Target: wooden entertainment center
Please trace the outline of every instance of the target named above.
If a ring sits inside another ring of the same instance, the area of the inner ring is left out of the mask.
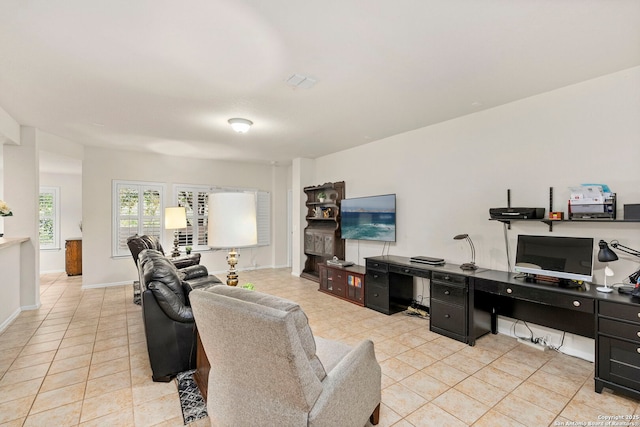
[[[319,290],[349,300],[346,276],[364,273],[364,306],[386,314],[393,314],[404,310],[413,302],[413,277],[430,278],[430,330],[473,346],[478,338],[487,333],[497,333],[497,319],[499,315],[530,322],[569,333],[595,339],[595,390],[600,393],[604,386],[640,399],[640,304],[627,295],[615,293],[605,294],[597,292],[595,286],[585,285],[579,288],[563,287],[556,283],[530,282],[517,278],[515,273],[486,269],[464,271],[454,264],[436,266],[412,262],[406,257],[387,255],[366,258],[366,267],[354,266],[346,268],[322,266],[323,276]]]

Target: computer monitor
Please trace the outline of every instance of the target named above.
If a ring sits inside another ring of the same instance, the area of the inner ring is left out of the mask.
[[[518,235],[515,270],[517,272],[563,279],[591,282],[593,278],[593,247],[594,243],[593,238],[536,236],[532,235]]]

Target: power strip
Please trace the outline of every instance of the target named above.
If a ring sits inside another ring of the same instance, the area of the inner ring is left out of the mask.
[[[517,341],[532,348],[542,351],[546,351],[547,347],[541,344],[532,342],[531,340],[522,338],[518,338]]]

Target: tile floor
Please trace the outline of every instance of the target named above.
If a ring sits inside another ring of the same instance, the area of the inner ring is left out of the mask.
[[[240,272],[240,282],[253,282],[257,290],[298,301],[308,315],[314,334],[352,344],[369,337],[375,342],[376,353],[383,370],[381,426],[542,426],[597,422],[600,415],[640,415],[640,402],[606,391],[600,395],[593,391],[593,363],[554,352],[541,352],[517,343],[514,339],[501,335],[482,337],[474,348],[428,331],[428,320],[398,314],[387,316],[320,293],[315,283],[291,276],[289,269]],[[0,426],[179,426],[183,424],[175,382],[152,383],[139,305],[133,305],[131,285],[81,291],[81,278],[58,273],[41,276],[42,307],[38,310],[23,312],[0,336]],[[189,425],[208,426],[208,418]]]

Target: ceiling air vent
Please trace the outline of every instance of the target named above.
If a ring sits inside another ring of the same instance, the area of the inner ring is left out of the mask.
[[[298,74],[293,74],[284,82],[289,86],[295,88],[309,89],[313,87],[317,82],[315,79],[305,76]]]

